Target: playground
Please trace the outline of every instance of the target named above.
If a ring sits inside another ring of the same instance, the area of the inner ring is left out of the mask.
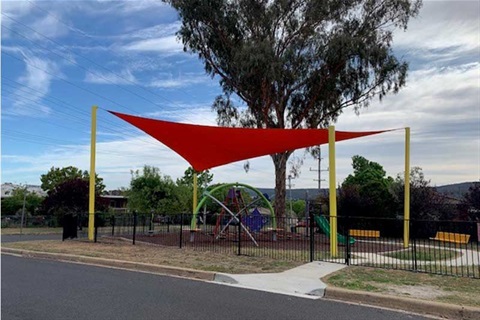
[[[320,260],[351,265],[357,265],[455,275],[480,278],[478,234],[478,227],[475,223],[449,222],[447,228],[439,221],[414,221],[410,219],[410,128],[405,128],[404,216],[391,219],[337,216],[336,167],[335,142],[394,131],[399,129],[362,132],[336,131],[332,125],[327,129],[255,129],[216,127],[185,124],[139,117],[115,112],[108,112],[135,126],[172,149],[190,163],[193,169],[193,203],[192,214],[181,214],[155,222],[153,214],[133,214],[110,218],[104,218],[103,229],[111,230],[111,235],[130,239],[163,246],[175,246],[197,250],[230,253],[254,257],[268,257],[281,260],[309,261]],[[237,161],[319,145],[328,143],[329,153],[329,190],[328,213],[313,212],[307,208],[303,222],[296,217],[275,213],[270,200],[253,187],[242,183],[229,183],[205,189],[198,202],[197,181],[197,172]],[[90,202],[88,218],[88,239],[96,241],[98,230],[98,214],[94,213],[94,175],[90,175]],[[92,108],[92,131],[91,172],[95,172],[95,129],[97,106]],[[220,136],[228,136],[232,139],[216,139]],[[110,227],[105,221],[111,219]]]
[[[417,233],[417,228],[423,228],[424,222],[411,221],[412,230],[411,243],[408,248],[404,248],[401,236],[402,220],[388,219],[377,219],[338,217],[339,235],[339,244],[337,255],[333,257],[330,250],[330,237],[315,223],[313,228],[298,228],[293,231],[288,226],[295,225],[297,219],[291,218],[277,219],[277,224],[285,227],[284,231],[277,229],[276,233],[266,225],[265,230],[253,231],[249,235],[238,225],[230,225],[220,237],[215,237],[216,219],[207,219],[207,224],[198,224],[195,229],[191,229],[192,214],[177,216],[173,219],[157,221],[152,224],[149,215],[139,215],[135,217],[131,215],[115,218],[115,226],[104,225],[99,233],[109,237],[128,239],[137,243],[146,243],[161,247],[180,248],[197,252],[242,256],[253,258],[266,258],[280,261],[290,261],[305,262],[318,260],[343,264],[387,269],[406,270],[435,274],[452,275],[464,277],[480,278],[480,249],[477,238],[471,238],[468,243],[458,243],[434,240]],[[347,226],[355,227],[358,223],[377,223],[380,234],[379,238],[360,236],[350,237]],[[449,222],[450,230],[464,231],[476,227],[475,223]],[[443,228],[444,223],[439,222],[434,228]],[[342,236],[349,242],[341,242]],[[250,237],[254,237],[255,243]]]

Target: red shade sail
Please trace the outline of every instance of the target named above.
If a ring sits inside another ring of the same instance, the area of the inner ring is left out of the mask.
[[[201,171],[241,160],[293,150],[328,143],[328,129],[264,129],[242,128],[219,127],[185,124],[140,117],[109,111],[111,113],[140,129],[172,149],[190,163],[194,170]],[[335,131],[336,142],[385,132],[389,130],[381,131],[355,132]]]

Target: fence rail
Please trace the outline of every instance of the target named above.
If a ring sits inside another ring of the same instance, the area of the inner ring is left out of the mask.
[[[338,246],[335,256],[331,251],[330,242],[330,216],[322,218],[310,215],[309,219],[301,221],[297,219],[278,219],[275,227],[267,216],[258,216],[254,218],[210,217],[204,221],[198,217],[195,229],[191,229],[192,214],[183,214],[164,216],[153,216],[149,214],[112,214],[96,214],[96,235],[129,238],[134,245],[140,241],[167,246],[229,254],[246,255],[254,257],[267,257],[280,260],[310,261],[319,260],[352,265],[405,270],[428,273],[480,278],[480,267],[479,224],[475,222],[449,221],[408,221],[410,235],[408,243],[404,243],[404,221],[400,219],[392,219],[361,217],[335,217],[338,228],[337,240]],[[78,237],[87,237],[88,215],[82,215],[77,220],[80,229]]]

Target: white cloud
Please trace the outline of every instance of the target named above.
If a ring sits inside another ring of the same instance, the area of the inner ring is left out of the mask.
[[[148,39],[161,37],[170,36],[174,35],[180,29],[181,23],[180,21],[174,21],[176,22],[165,24],[160,24],[150,27],[145,28],[138,30],[132,32],[121,36],[128,39],[135,39],[133,38],[142,39]]]
[[[25,73],[17,79],[19,83],[25,84],[25,88],[19,88],[15,90],[15,97],[12,98],[13,102],[11,106],[8,105],[3,107],[2,114],[8,115],[40,117],[50,113],[51,109],[47,106],[42,104],[42,98],[48,94],[53,76],[51,75],[59,72],[57,66],[54,62],[27,54],[22,51],[25,63]],[[26,96],[26,99],[16,98]],[[47,71],[48,73],[44,72],[43,70]]]
[[[60,22],[58,18],[53,16],[49,14],[33,22],[30,27],[40,34],[47,37],[52,38],[56,38],[67,35],[70,29],[68,28]],[[38,34],[34,33],[32,34],[36,36]],[[41,39],[44,37],[37,36]]]
[[[476,1],[425,1],[418,17],[410,21],[407,32],[399,31],[395,32],[394,39],[394,47],[407,48],[413,51],[413,58],[416,54],[431,55],[437,57],[444,55],[453,58],[462,52],[476,50],[477,54],[480,49],[480,2]]]
[[[2,12],[7,14],[10,15],[21,16],[26,14],[30,11],[32,7],[30,3],[26,1],[2,1],[1,5],[2,11]]]
[[[11,18],[16,20],[23,16],[28,14],[32,7],[30,3],[26,1],[2,1],[0,5],[3,14],[1,19],[1,23],[8,28],[12,28],[12,24],[15,22]],[[6,39],[11,37],[10,31],[5,28],[2,28],[2,39]]]
[[[175,35],[170,36],[155,38],[144,40],[136,41],[124,46],[123,49],[129,51],[151,52],[155,52],[169,54],[173,54],[182,52],[183,46]]]
[[[443,68],[432,68],[411,72],[406,86],[399,94],[387,96],[382,103],[374,102],[369,109],[362,110],[360,116],[356,116],[350,109],[340,117],[336,126],[337,130],[355,131],[407,127],[412,127],[412,166],[419,166],[423,168],[427,178],[431,178],[433,183],[439,185],[456,182],[477,180],[480,176],[480,107],[480,63],[471,63],[466,65]],[[348,146],[348,150],[344,150],[343,156],[347,158],[357,154],[362,155],[385,166],[388,173],[394,175],[403,170],[403,132],[398,133],[388,133],[342,143],[342,145]],[[351,172],[349,163],[345,163]]]
[[[99,175],[104,178],[108,188],[114,188],[126,185],[129,180],[130,174],[130,170],[135,170],[141,168],[144,164],[154,165],[160,167],[163,173],[171,175],[175,177],[183,175],[184,170],[188,167],[188,163],[179,156],[157,141],[145,135],[141,135],[135,138],[118,140],[109,142],[97,142],[96,170]],[[90,147],[88,143],[83,145],[70,146],[66,145],[50,149],[39,155],[27,156],[2,155],[2,159],[4,163],[16,163],[20,162],[29,165],[24,165],[16,169],[11,169],[6,172],[2,172],[2,178],[6,181],[14,181],[16,175],[29,173],[39,179],[40,175],[48,171],[51,166],[61,167],[73,165],[84,170],[89,170],[89,155]],[[39,181],[28,181],[35,184]]]
[[[111,72],[100,72],[96,70],[91,70],[86,73],[84,81],[89,83],[100,84],[111,84],[126,85],[124,84],[130,85],[135,84],[137,81],[135,77],[130,70],[123,70],[120,72],[113,73]]]
[[[149,86],[168,89],[177,88],[181,88],[191,86],[196,84],[207,83],[212,80],[205,74],[182,74],[175,78],[171,76],[169,78],[157,79],[152,80]]]
[[[418,128],[424,128],[426,124],[430,126],[444,120],[455,121],[475,119],[478,115],[480,63],[473,63],[460,66],[454,66],[446,68],[432,68],[410,72],[407,81],[407,86],[396,95],[388,95],[381,104],[375,100],[370,108],[361,110],[361,116],[355,116],[352,111],[347,111],[340,118],[338,124],[351,130],[360,130],[378,128],[379,122],[384,127],[412,126]]]
[[[162,120],[185,123],[192,124],[209,125],[216,126],[215,114],[211,112],[211,107],[210,103],[198,103],[194,102],[190,103],[184,103],[179,102],[175,103],[171,103],[163,109],[159,111],[151,112],[141,115],[143,116]]]
[[[127,1],[122,1],[118,3],[119,8],[121,13],[127,14],[131,14],[135,12],[144,11],[149,11],[153,10],[160,9],[160,10],[170,8],[168,5],[160,1],[144,0],[139,1],[137,0],[125,0]],[[108,0],[106,2],[110,4],[112,2]]]

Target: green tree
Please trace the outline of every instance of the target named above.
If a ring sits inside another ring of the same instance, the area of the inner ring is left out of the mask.
[[[189,198],[186,203],[191,209],[193,205],[193,176],[195,172],[192,167],[189,167],[185,170],[183,178],[177,179],[177,186],[182,189],[182,197],[189,196]],[[197,174],[197,197],[199,200],[203,193],[203,192],[208,185],[210,185],[213,180],[213,174],[211,174],[209,170],[205,170]]]
[[[182,196],[182,189],[179,189],[172,179],[168,176],[164,175],[162,176],[158,168],[151,166],[145,165],[142,171],[137,170],[131,172],[132,176],[130,184],[130,189],[128,193],[129,200],[128,205],[131,210],[135,210],[141,213],[172,214],[185,211],[185,205],[186,197]]]
[[[89,200],[89,182],[81,177],[73,178],[60,183],[53,189],[49,191],[47,196],[42,203],[42,211],[46,214],[56,216],[60,222],[64,214],[84,214],[88,212]],[[96,211],[101,211],[105,209],[99,198],[100,194],[97,191],[95,198],[95,203]]]
[[[366,107],[374,96],[381,98],[390,92],[396,93],[405,83],[408,65],[394,56],[392,48],[393,32],[397,29],[406,29],[409,19],[417,15],[421,6],[421,0],[354,0],[350,1],[286,0],[213,0],[209,1],[191,0],[164,0],[178,11],[182,24],[178,34],[184,45],[184,50],[196,54],[204,64],[205,70],[211,77],[218,77],[224,93],[215,99],[213,107],[217,114],[217,120],[220,125],[265,128],[321,128],[335,122],[345,108],[352,107],[358,112],[362,107]],[[275,169],[275,207],[277,215],[283,216],[285,208],[286,180],[286,165],[292,150],[282,153],[271,155]]]
[[[370,216],[377,217],[394,217],[395,213],[394,198],[391,192],[391,187],[394,180],[392,177],[387,177],[384,169],[380,164],[368,160],[361,156],[357,155],[352,157],[352,164],[354,172],[347,177],[342,184],[339,200],[340,213],[344,215]]]
[[[197,174],[197,183],[199,188],[203,188],[209,185],[213,180],[213,174],[211,174],[209,170],[205,170]],[[185,169],[184,175],[182,178],[177,180],[177,184],[183,184],[189,186],[193,186],[193,176],[195,172],[192,167],[188,167],[186,171]]]
[[[468,220],[480,222],[480,182],[474,182],[469,188],[468,192],[464,196],[462,204],[467,214]]]
[[[1,203],[2,211],[2,215],[14,215],[22,211],[23,204],[25,198],[25,212],[30,215],[33,215],[37,213],[37,210],[40,206],[44,198],[34,193],[29,191],[24,188],[19,187],[12,190],[12,196],[2,199]]]
[[[299,200],[292,201],[292,208],[293,212],[297,215],[298,218],[302,218],[305,217],[305,213],[306,205],[305,200],[303,200],[299,199]],[[287,208],[291,207],[290,206],[290,203],[287,203],[288,207]],[[288,202],[290,202],[289,200]]]
[[[87,170],[83,171],[78,168],[71,166],[61,168],[51,167],[48,173],[41,175],[41,188],[47,192],[52,191],[56,187],[62,183],[69,180],[73,180],[79,178],[89,181],[90,176]],[[103,179],[96,174],[95,177],[95,184],[96,192],[103,193],[105,186],[103,183]]]
[[[438,193],[436,189],[430,185],[431,182],[425,178],[422,168],[418,167],[412,167],[410,173],[410,218],[414,220],[431,220],[450,219],[453,212],[446,207],[444,196]],[[395,181],[392,185],[392,190],[394,194],[397,205],[397,212],[399,216],[403,216],[404,204],[404,190],[405,182],[403,173],[399,173],[396,178]]]

